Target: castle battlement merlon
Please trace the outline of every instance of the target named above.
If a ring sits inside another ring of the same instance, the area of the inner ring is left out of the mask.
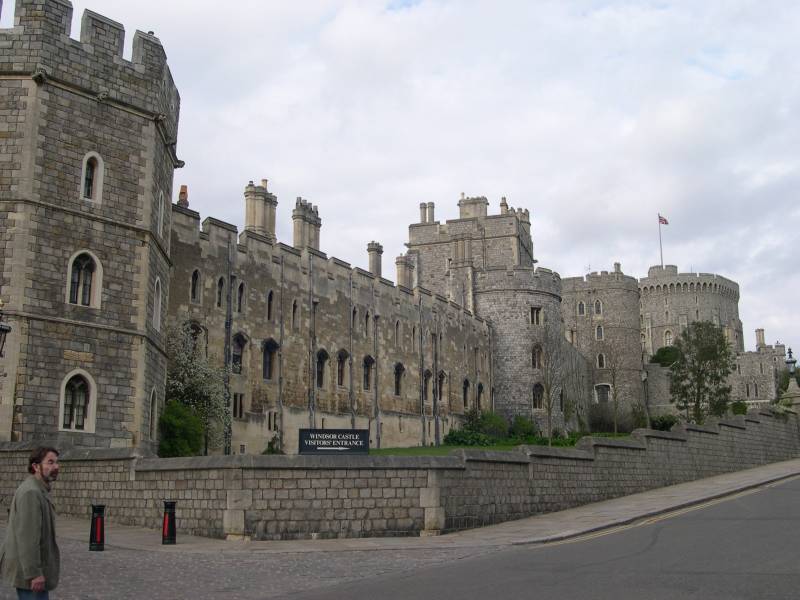
[[[73,8],[71,2],[64,0],[15,0],[14,28],[0,30],[0,41],[12,42],[11,47],[4,51],[0,71],[30,76],[40,85],[51,84],[142,115],[160,124],[164,144],[176,143],[180,98],[167,64],[167,57],[161,42],[151,33],[138,31],[134,34],[132,60],[123,59],[125,32],[122,24],[90,10],[84,10],[79,40],[70,38]],[[182,166],[175,156],[175,166]]]

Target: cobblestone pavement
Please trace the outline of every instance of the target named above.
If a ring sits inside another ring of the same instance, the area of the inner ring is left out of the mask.
[[[88,541],[82,543],[72,539],[59,539],[62,558],[61,584],[51,595],[51,600],[149,600],[208,599],[243,600],[290,597],[291,592],[298,592],[368,577],[394,573],[484,554],[492,551],[491,547],[421,549],[373,549],[361,551],[267,553],[263,552],[187,553],[138,550],[109,546],[102,552],[89,552]],[[4,585],[0,590],[0,600],[16,600],[16,594]],[[6,529],[3,525],[0,529],[0,538],[4,537]]]

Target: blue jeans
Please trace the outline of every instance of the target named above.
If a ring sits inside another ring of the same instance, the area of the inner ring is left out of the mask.
[[[17,596],[18,600],[49,600],[49,594],[47,591],[41,592],[34,592],[30,590],[26,589],[17,588]]]

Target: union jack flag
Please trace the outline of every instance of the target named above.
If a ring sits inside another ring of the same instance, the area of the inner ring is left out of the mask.
[[[659,225],[660,224],[667,225],[669,224],[668,220],[664,217],[662,215],[658,214]]]

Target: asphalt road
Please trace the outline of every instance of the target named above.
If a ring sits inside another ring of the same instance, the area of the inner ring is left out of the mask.
[[[744,599],[762,600],[796,598],[800,593],[800,478],[744,493],[672,516],[655,519],[648,523],[558,544],[519,547],[490,554],[332,586],[285,596],[294,600],[351,599],[392,599],[481,600],[500,598],[540,598],[613,600]]]

